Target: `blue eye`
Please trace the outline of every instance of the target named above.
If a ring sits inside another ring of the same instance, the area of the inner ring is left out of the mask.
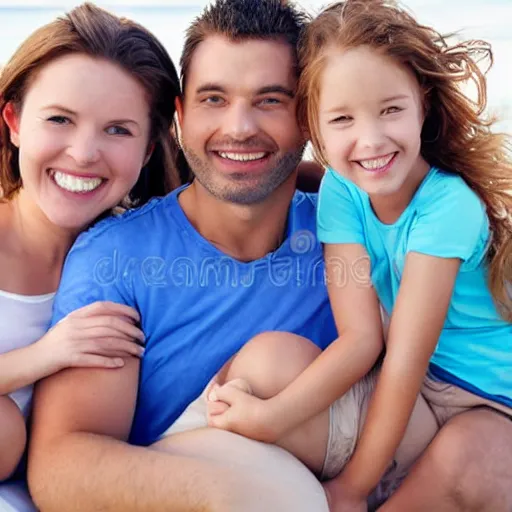
[[[110,135],[131,135],[131,132],[127,129],[123,127],[119,126],[112,126],[108,128],[107,128],[106,132]]]
[[[211,96],[206,98],[201,102],[208,104],[215,105],[219,105],[225,100],[219,96]]]
[[[277,98],[266,98],[262,100],[261,101],[262,104],[271,105],[276,105],[282,103],[280,102],[282,101]]]

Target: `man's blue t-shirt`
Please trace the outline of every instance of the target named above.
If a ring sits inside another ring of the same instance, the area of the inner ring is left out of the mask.
[[[147,445],[155,441],[199,394],[223,364],[257,333],[273,330],[292,332],[308,338],[323,349],[337,337],[326,289],[321,245],[316,238],[316,196],[296,192],[289,210],[286,239],[278,249],[261,259],[247,263],[240,262],[224,254],[199,234],[189,222],[178,202],[179,189],[165,198],[155,199],[140,209],[107,219],[79,237],[67,258],[55,302],[53,324],[74,310],[99,300],[108,300],[129,305],[139,310],[146,339],[146,350],[142,360],[138,400],[131,437],[133,443]]]
[[[372,280],[379,298],[386,312],[391,315],[398,292],[406,257],[410,251],[443,258],[458,258],[462,261],[445,323],[430,365],[431,374],[442,380],[453,383],[481,396],[512,406],[512,325],[500,317],[488,287],[486,254],[490,235],[488,219],[484,205],[461,177],[432,167],[408,206],[395,223],[386,225],[378,219],[365,192],[333,170],[328,170],[321,185],[318,209],[318,238],[325,243],[354,243],[364,245],[370,257],[372,269]]]

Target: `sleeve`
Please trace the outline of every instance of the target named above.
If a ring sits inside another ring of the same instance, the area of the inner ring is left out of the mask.
[[[357,193],[345,179],[337,175],[334,170],[329,169],[324,176],[321,183],[318,200],[317,217],[317,235],[319,240],[324,243],[332,244],[355,243],[365,245],[365,239],[362,219],[360,213],[362,205],[361,199]]]
[[[489,224],[485,206],[474,191],[460,178],[454,178],[445,182],[443,187],[429,195],[429,199],[419,210],[417,220],[412,227],[409,237],[407,250],[443,258],[459,258],[463,263],[463,269],[479,262],[485,253],[489,236]]]
[[[67,256],[53,308],[52,326],[73,311],[97,301],[109,301],[128,305],[134,307],[134,301],[129,289],[123,281],[123,277],[119,270],[122,266],[119,253],[114,239],[107,230],[96,236],[93,231],[80,236],[77,240]]]

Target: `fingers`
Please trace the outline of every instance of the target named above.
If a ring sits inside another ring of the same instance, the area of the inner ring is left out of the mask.
[[[236,378],[229,381],[225,383],[225,386],[233,386],[242,391],[248,394],[253,394],[252,389],[248,381],[244,379],[240,378]]]
[[[144,343],[145,339],[144,333],[132,323],[115,316],[97,316],[79,320],[81,322],[76,326],[80,330],[80,334],[84,337],[91,338],[116,337],[122,337],[127,339],[134,340]]]
[[[246,392],[238,388],[237,386],[227,383],[222,386],[217,385],[213,386],[208,397],[210,401],[220,401],[224,402],[229,405],[231,405],[238,399],[243,399],[247,394]]]
[[[133,308],[124,304],[120,304],[108,301],[98,301],[83,307],[69,314],[68,317],[85,318],[100,315],[112,315],[125,316],[131,319],[136,323],[140,323],[140,314]]]
[[[207,415],[209,416],[213,416],[220,415],[224,413],[229,409],[229,405],[223,402],[217,401],[211,401],[207,403]]]
[[[116,338],[103,338],[98,340],[86,340],[83,347],[83,352],[85,353],[101,355],[111,357],[116,355],[141,357],[144,352],[144,348],[134,342]]]
[[[80,353],[76,353],[71,364],[72,367],[104,368],[118,368],[123,367],[125,363],[123,359],[119,357],[114,357],[112,358],[94,354]]]

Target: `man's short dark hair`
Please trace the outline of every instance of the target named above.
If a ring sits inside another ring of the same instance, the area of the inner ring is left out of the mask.
[[[207,37],[213,35],[221,35],[232,41],[240,41],[252,39],[269,40],[281,40],[288,43],[292,49],[294,57],[294,61],[297,68],[297,44],[308,19],[306,14],[285,0],[214,0],[193,22],[188,28],[180,62],[182,86],[182,91],[185,92],[185,83],[193,54],[200,43]]]

